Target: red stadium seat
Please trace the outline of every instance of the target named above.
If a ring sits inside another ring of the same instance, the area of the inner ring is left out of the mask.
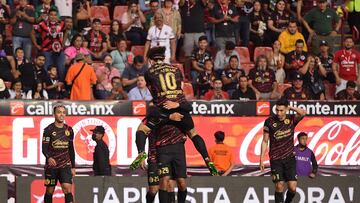
[[[260,55],[264,55],[268,57],[271,53],[272,54],[273,51],[271,47],[256,47],[254,51],[254,56],[253,61],[255,62],[257,57]]]
[[[288,88],[292,87],[293,86],[289,83],[278,83],[277,88],[277,92],[281,95],[282,95],[284,91]]]
[[[113,19],[115,19],[121,21],[122,15],[126,12],[127,12],[128,7],[126,6],[116,6],[114,9]]]
[[[102,25],[102,30],[100,30],[106,34],[109,34],[110,32],[110,25]]]
[[[236,47],[235,50],[239,54],[240,58],[240,63],[242,64],[247,63],[251,63],[249,50],[248,49],[247,47]]]
[[[194,94],[193,87],[191,83],[189,83],[185,82],[184,84],[183,82],[183,89],[185,96],[187,100],[191,100],[195,99]]]
[[[326,100],[334,100],[336,89],[336,85],[328,82],[329,81],[324,81],[325,90],[325,94]]]
[[[143,56],[144,54],[144,46],[131,46],[131,51],[135,56],[139,55]]]
[[[254,68],[255,64],[251,63],[247,63],[245,64],[241,64],[241,69],[243,69],[244,70],[246,75],[248,75],[250,70],[253,68]]]
[[[102,24],[105,25],[109,25],[111,22],[110,18],[109,13],[108,7],[104,6],[92,6],[91,9],[92,18],[98,18],[100,19]]]

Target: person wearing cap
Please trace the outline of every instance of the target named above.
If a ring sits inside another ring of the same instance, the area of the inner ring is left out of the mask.
[[[0,99],[6,99],[10,98],[10,95],[8,90],[3,79],[0,78]]]
[[[307,139],[308,135],[304,132],[300,132],[297,136],[297,137],[299,144],[296,146],[294,148],[296,163],[296,172],[298,176],[307,176],[311,178],[315,178],[317,172],[318,166],[317,161],[313,152],[310,148],[307,147]]]
[[[303,77],[301,74],[297,73],[292,80],[292,87],[286,89],[283,94],[282,97],[288,100],[312,100],[311,95],[307,88],[303,87]]]
[[[96,146],[94,150],[93,157],[93,171],[95,176],[111,176],[111,167],[109,157],[109,149],[107,145],[104,141],[103,138],[105,134],[105,128],[102,126],[96,126],[95,128],[91,130],[93,132],[92,137],[92,139],[96,142]]]
[[[84,36],[84,40],[83,44],[88,50],[92,57],[92,59],[98,60],[102,60],[102,59],[104,55],[107,51],[107,35],[103,32],[101,30],[102,27],[101,20],[97,18],[94,18],[92,22],[92,29],[88,31],[88,33]]]
[[[224,144],[225,134],[225,133],[221,131],[217,131],[214,135],[215,139],[215,145],[209,148],[209,155],[210,157],[213,161],[221,176],[226,176],[230,174],[235,165],[234,162],[234,156],[233,149]]]
[[[281,53],[285,55],[292,51],[294,51],[296,47],[295,44],[296,41],[300,39],[304,41],[305,42],[305,40],[303,35],[298,30],[297,20],[293,19],[289,22],[287,29],[280,33],[278,40],[281,44],[281,48],[280,49]],[[308,51],[306,43],[305,43],[303,48],[303,50],[307,52]]]
[[[224,69],[228,64],[230,57],[234,55],[239,59],[239,67],[238,67],[240,70],[240,63],[241,63],[239,54],[235,50],[235,43],[231,41],[227,41],[225,45],[225,48],[217,52],[214,63],[214,70],[217,75],[217,77],[220,77],[222,72]]]
[[[340,29],[341,23],[340,19],[336,12],[331,8],[328,7],[327,0],[318,0],[318,7],[314,8],[307,13],[304,18],[303,24],[310,34],[312,51],[315,55],[319,54],[319,47],[320,41],[324,40],[328,42],[331,47],[334,43],[335,37],[338,33]]]
[[[327,74],[324,80],[326,80],[331,83],[336,83],[335,75],[334,74],[332,68],[333,61],[334,59],[334,55],[329,51],[329,47],[328,43],[324,40],[323,39],[320,43],[320,52],[318,56],[319,57],[322,64],[326,70]]]
[[[134,61],[132,65],[128,66],[124,71],[122,75],[122,83],[126,92],[128,92],[132,89],[137,86],[137,81],[138,81],[137,77],[141,75],[144,75],[145,73],[148,69],[147,65],[144,62],[144,57],[139,55],[134,57]]]
[[[342,90],[336,94],[335,99],[338,100],[349,100],[351,101],[360,100],[360,95],[359,91],[356,90],[356,83],[353,81],[348,81],[346,85],[346,89]]]
[[[113,60],[110,54],[106,54],[108,55],[105,55],[103,61],[104,65],[101,65],[95,68],[96,78],[97,76],[98,81],[96,86],[95,97],[97,99],[107,99],[111,94],[112,87],[111,83],[111,79],[116,76],[120,78],[120,74],[119,70],[112,66],[112,62]]]
[[[65,80],[67,84],[67,85],[71,86],[71,89],[70,100],[91,100],[93,99],[92,86],[96,84],[97,78],[95,73],[93,67],[88,64],[85,62],[85,58],[83,54],[77,54],[75,58],[75,63],[71,66],[70,67],[67,73]]]

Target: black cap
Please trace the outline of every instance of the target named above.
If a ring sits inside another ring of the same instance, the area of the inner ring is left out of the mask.
[[[297,73],[294,75],[293,81],[296,80],[303,80],[303,76],[301,74]]]
[[[328,46],[328,45],[327,41],[323,40],[321,41],[320,42],[320,46]]]
[[[105,130],[103,126],[97,126],[93,129],[89,131],[91,131],[95,133],[100,133],[104,134],[105,132]]]

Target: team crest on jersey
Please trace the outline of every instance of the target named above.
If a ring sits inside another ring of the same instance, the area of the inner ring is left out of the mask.
[[[233,12],[230,8],[229,11],[228,11],[231,16],[233,13]]]
[[[66,130],[65,133],[66,136],[70,136],[70,131],[68,130]]]
[[[53,136],[56,136],[56,132],[54,130],[52,133]]]
[[[275,129],[277,127],[277,123],[273,123],[272,127],[273,126]]]
[[[289,124],[290,122],[290,120],[289,119],[285,119],[284,122],[285,124]]]
[[[303,54],[300,58],[301,60],[305,60],[305,56]]]

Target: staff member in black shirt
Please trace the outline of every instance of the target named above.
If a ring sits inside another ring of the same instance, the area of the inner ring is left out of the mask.
[[[97,176],[111,176],[111,167],[109,159],[109,151],[108,147],[102,138],[104,137],[105,131],[104,127],[102,126],[97,126],[92,130],[91,131],[93,132],[92,139],[97,142],[93,156],[93,167],[94,175]]]

